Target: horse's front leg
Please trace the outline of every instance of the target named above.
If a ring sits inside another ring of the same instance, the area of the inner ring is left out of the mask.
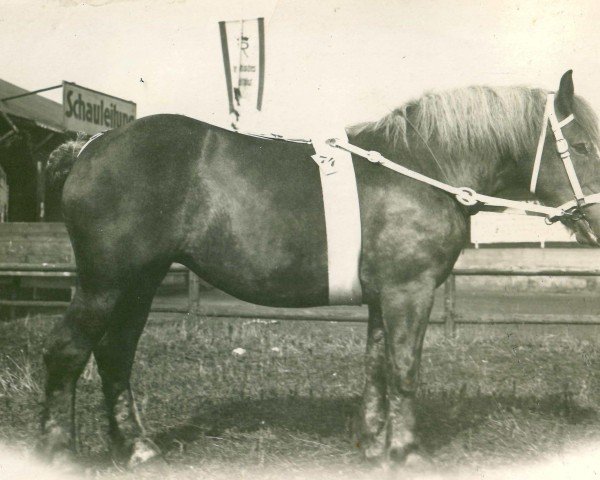
[[[386,446],[389,459],[394,462],[404,462],[409,454],[417,449],[417,442],[415,438],[415,418],[414,405],[423,340],[433,303],[435,284],[433,277],[422,275],[417,279],[402,285],[384,287],[381,292],[382,317],[385,333],[386,383],[387,414],[386,421]]]
[[[371,460],[378,460],[383,456],[386,445],[386,432],[385,428],[386,412],[386,387],[385,364],[385,336],[380,303],[375,301],[369,304],[369,317],[365,372],[366,376],[361,409],[359,414],[358,437],[360,447],[366,459]]]

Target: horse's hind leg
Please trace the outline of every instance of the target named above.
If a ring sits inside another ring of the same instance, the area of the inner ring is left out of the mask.
[[[138,413],[130,383],[130,377],[138,341],[146,323],[156,288],[166,273],[166,269],[158,274],[144,274],[142,283],[126,293],[115,313],[115,317],[105,335],[93,350],[102,383],[109,424],[109,432],[113,454],[116,458],[129,460],[130,465],[141,463],[156,455],[158,451],[154,444],[147,438]]]
[[[99,292],[85,292],[79,289],[61,321],[56,325],[47,342],[44,354],[47,375],[45,391],[45,401],[42,414],[42,434],[40,446],[41,452],[50,458],[71,451],[75,451],[75,414],[74,410],[76,382],[84,368],[94,345],[104,333],[118,297],[118,292],[109,289]]]

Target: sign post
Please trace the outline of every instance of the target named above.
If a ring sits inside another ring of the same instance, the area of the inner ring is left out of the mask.
[[[80,86],[70,82],[63,81],[63,118],[65,129],[72,131],[81,132],[91,135],[122,126],[135,120],[136,116],[136,103],[129,101]]]
[[[264,91],[265,49],[264,18],[257,19],[219,22],[219,26],[227,89],[232,128],[237,130],[241,117],[261,111]]]

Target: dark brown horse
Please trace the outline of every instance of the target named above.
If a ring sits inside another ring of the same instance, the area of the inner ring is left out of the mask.
[[[63,210],[76,258],[80,284],[70,307],[49,338],[44,356],[47,370],[46,398],[43,412],[41,448],[50,456],[74,448],[74,403],[76,382],[93,351],[102,381],[114,450],[137,463],[156,453],[142,428],[130,387],[130,376],[136,348],[156,289],[173,262],[182,263],[211,284],[243,300],[270,306],[302,307],[324,305],[328,302],[327,244],[320,176],[309,145],[248,137],[179,115],[154,115],[105,134],[84,148],[64,183]],[[354,156],[362,228],[360,282],[369,313],[364,399],[360,414],[360,444],[366,458],[401,461],[417,448],[413,407],[421,350],[436,287],[446,279],[467,239],[469,212],[451,195]],[[349,142],[368,150],[377,150],[394,162],[457,186],[466,186],[491,196],[506,187],[527,190],[543,118],[547,92],[542,89],[474,87],[426,95],[395,110],[380,121],[349,128]],[[576,119],[563,128],[585,194],[600,192],[600,160],[597,155],[598,135],[595,115],[581,98],[574,96],[571,72],[564,75],[554,104],[559,121],[572,113]],[[549,205],[560,205],[574,197],[550,130],[546,137],[537,189],[538,198]],[[600,232],[600,205],[586,206],[584,218],[571,224],[581,240],[594,245]]]

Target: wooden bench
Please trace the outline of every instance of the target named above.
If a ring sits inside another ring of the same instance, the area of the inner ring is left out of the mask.
[[[28,306],[33,302],[37,302],[36,296],[38,289],[68,289],[73,290],[76,280],[72,250],[64,224],[60,223],[0,223],[0,286],[4,286],[8,293],[8,298],[0,298],[0,305],[10,306],[10,316],[14,318],[16,306]],[[19,298],[19,293],[26,288],[33,289],[33,298],[24,300]],[[47,306],[61,305],[65,303],[47,300],[43,303]]]

